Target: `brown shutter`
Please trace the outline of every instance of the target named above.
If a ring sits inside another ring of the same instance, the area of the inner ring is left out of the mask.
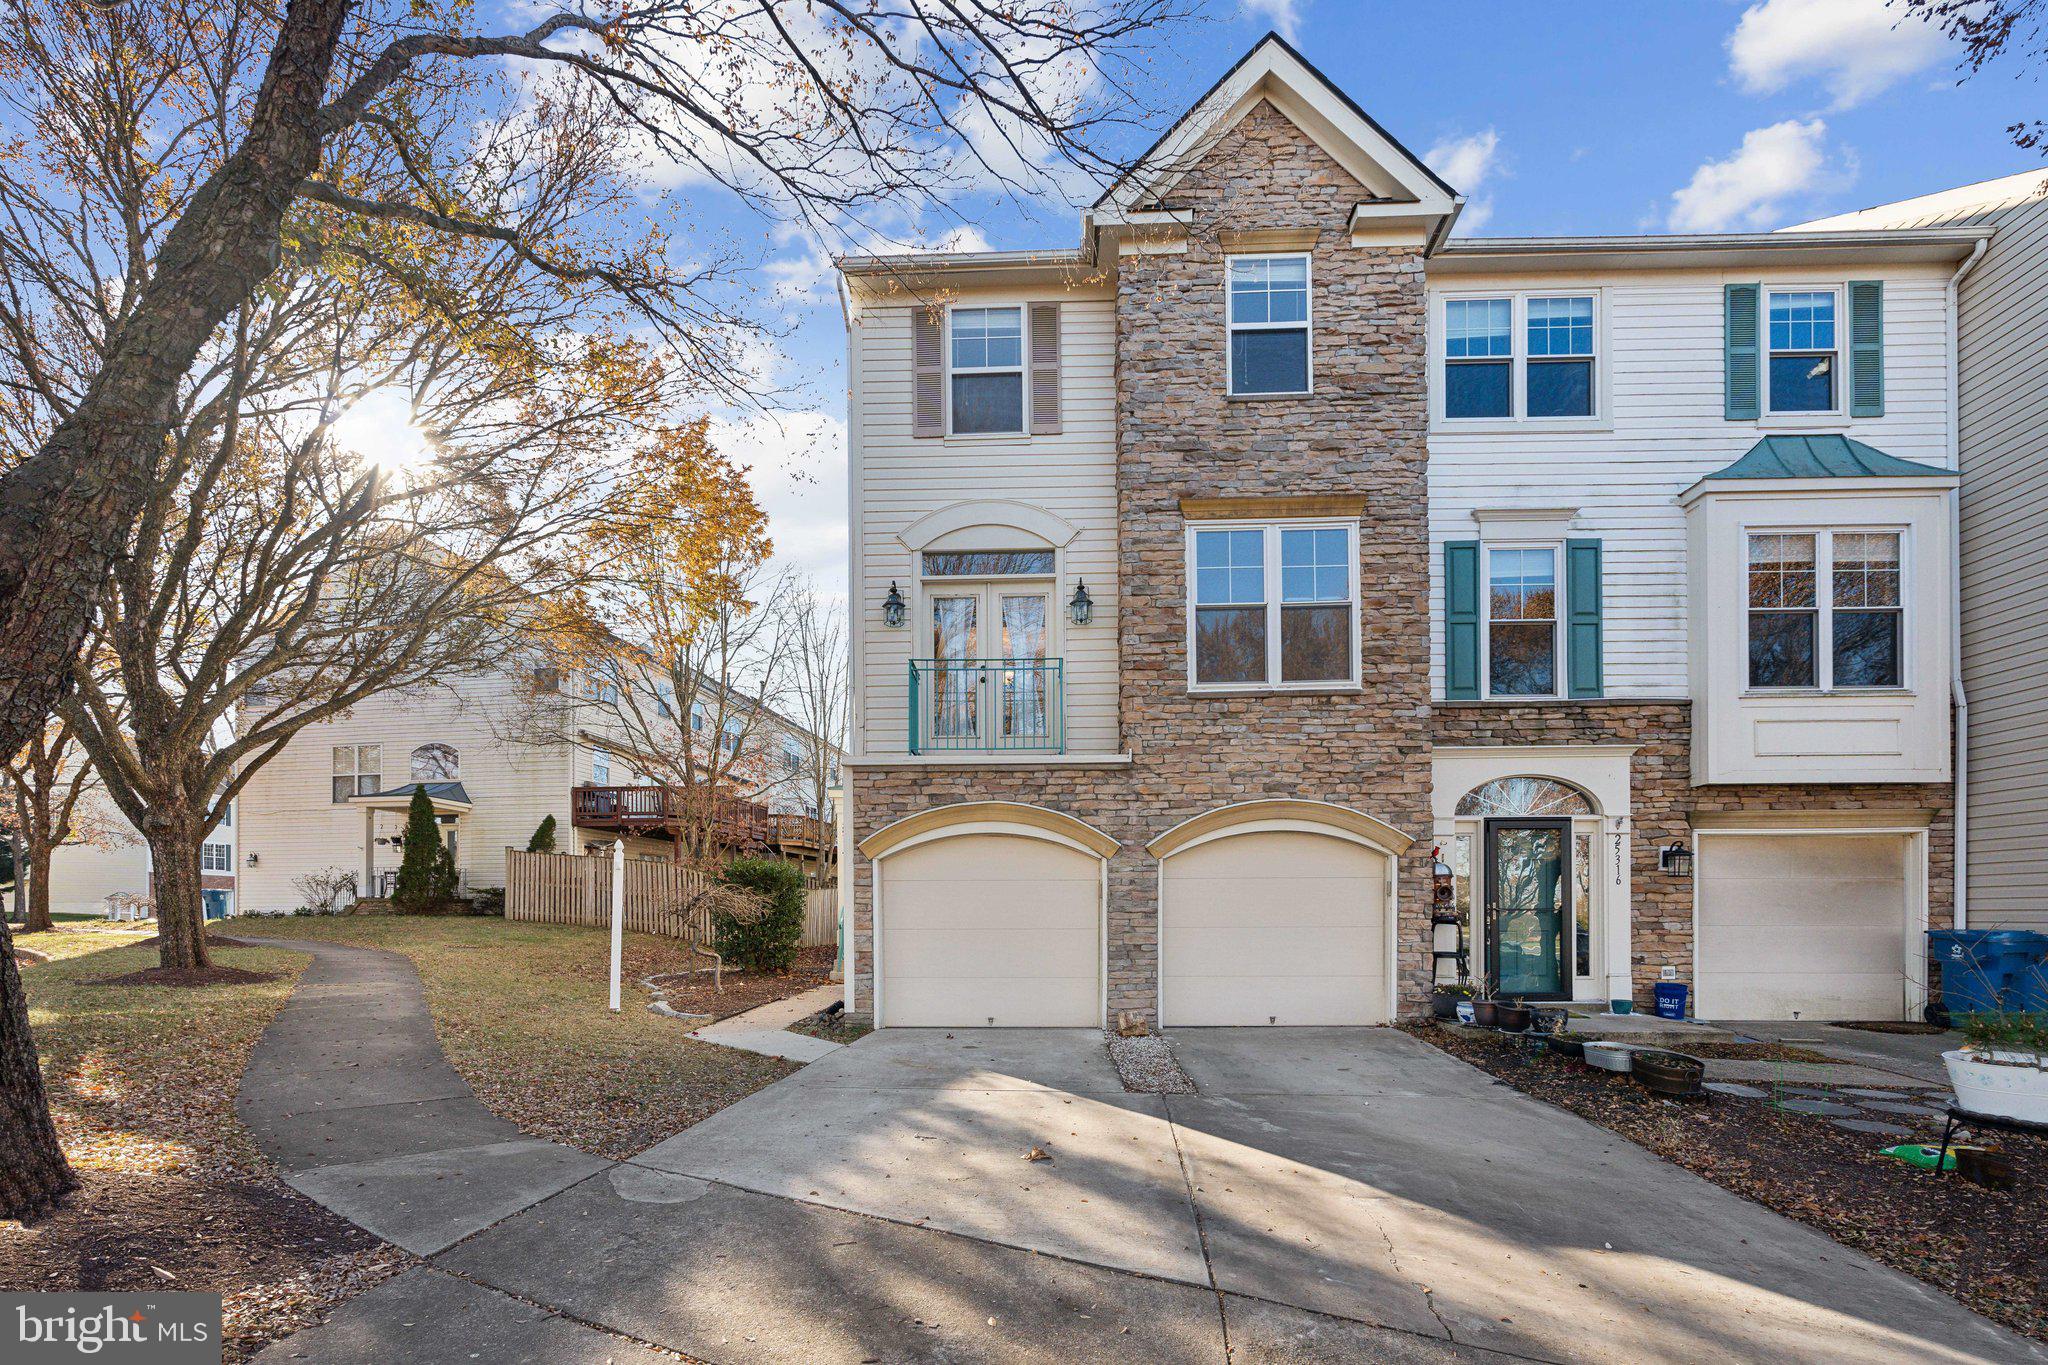
[[[914,384],[913,397],[913,437],[935,438],[944,436],[944,365],[942,328],[940,320],[930,308],[918,307],[912,311]]]
[[[1061,432],[1060,353],[1060,305],[1053,303],[1035,303],[1029,306],[1031,409],[1031,434],[1056,434]]]

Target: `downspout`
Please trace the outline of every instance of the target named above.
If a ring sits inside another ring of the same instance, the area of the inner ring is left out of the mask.
[[[1961,575],[1960,481],[1950,496],[1952,559],[1951,588],[1952,664],[1952,692],[1954,704],[1953,817],[1953,858],[1952,927],[1958,930],[1968,928],[1968,803],[1969,709],[1962,669],[1963,641]],[[1947,405],[1948,445],[1957,470],[1961,474],[1959,307],[1960,284],[1986,254],[1989,238],[1980,238],[1945,286],[1949,361]]]

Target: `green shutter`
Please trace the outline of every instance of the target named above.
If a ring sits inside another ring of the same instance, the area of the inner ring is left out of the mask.
[[[1724,390],[1726,419],[1732,421],[1756,420],[1760,417],[1758,323],[1760,284],[1729,284],[1724,287]]]
[[[1566,545],[1567,658],[1568,693],[1572,698],[1603,696],[1602,549],[1600,540],[1567,540]]]
[[[1478,541],[1450,541],[1444,545],[1445,639],[1445,697],[1449,700],[1479,699],[1480,563]]]
[[[1875,417],[1884,415],[1883,344],[1883,285],[1881,281],[1851,281],[1848,286],[1849,299],[1850,373],[1850,414],[1855,417]]]

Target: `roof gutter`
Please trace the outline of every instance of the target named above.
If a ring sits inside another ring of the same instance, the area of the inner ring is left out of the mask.
[[[1952,927],[1959,930],[1968,928],[1969,708],[1962,667],[1964,629],[1962,624],[1960,486],[1950,493],[1951,565],[1952,684],[1954,716],[1953,803],[1953,860]],[[1947,281],[1945,293],[1949,364],[1947,401],[1948,445],[1956,467],[1960,472],[1960,410],[1959,296],[1961,283],[1975,269],[1987,251],[1989,238],[1980,237],[1968,256]]]

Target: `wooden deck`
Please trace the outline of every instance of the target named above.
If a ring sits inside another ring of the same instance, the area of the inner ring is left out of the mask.
[[[674,838],[691,814],[702,815],[702,808],[691,811],[685,790],[669,785],[642,786],[578,786],[572,790],[572,822],[576,827],[656,838]],[[718,845],[734,851],[772,851],[794,856],[816,857],[823,853],[826,835],[824,822],[806,815],[774,812],[762,804],[737,797],[716,797],[710,813]]]

